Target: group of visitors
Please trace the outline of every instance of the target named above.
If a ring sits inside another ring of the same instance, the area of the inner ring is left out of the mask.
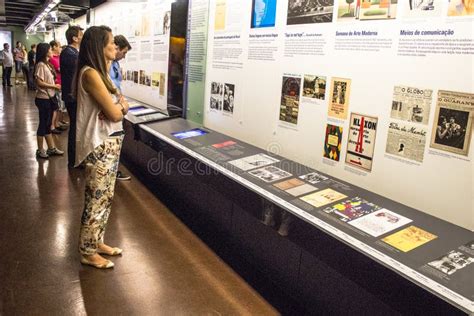
[[[39,124],[37,132],[37,158],[42,159],[65,154],[56,145],[52,134],[59,133],[67,127],[58,111],[63,101],[69,117],[68,150],[68,168],[85,168],[85,203],[81,220],[79,247],[81,255],[81,263],[98,268],[110,268],[115,265],[102,255],[114,256],[122,254],[122,249],[104,244],[104,234],[111,208],[116,179],[127,180],[131,178],[120,173],[118,167],[121,148],[124,135],[122,120],[128,111],[128,103],[121,93],[121,84],[122,77],[118,61],[124,58],[131,47],[126,38],[120,35],[114,37],[109,26],[93,26],[84,31],[80,26],[70,26],[66,32],[67,46],[62,49],[60,43],[55,40],[49,43],[39,43],[35,48],[35,55],[32,59],[30,54],[26,54],[28,62],[34,62],[33,73],[36,90],[35,103],[39,113]],[[5,43],[3,53],[5,66],[5,55],[9,54],[9,46]],[[10,82],[4,77],[4,85],[10,86]],[[43,149],[46,140],[47,150]]]

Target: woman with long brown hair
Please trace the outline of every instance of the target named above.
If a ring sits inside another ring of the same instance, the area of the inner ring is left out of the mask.
[[[81,263],[93,266],[97,268],[112,268],[114,264],[100,255],[118,255],[122,254],[122,249],[104,244],[104,235],[111,207],[123,136],[122,120],[124,115],[128,112],[128,103],[118,92],[108,76],[110,62],[116,58],[116,48],[111,29],[105,26],[92,26],[84,33],[79,52],[77,72],[75,80],[75,93],[77,100],[76,166],[84,162],[86,168],[85,191],[85,204],[81,220],[81,226],[79,248],[81,255]]]

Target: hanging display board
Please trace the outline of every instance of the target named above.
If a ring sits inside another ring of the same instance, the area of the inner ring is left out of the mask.
[[[473,28],[474,16],[468,2],[421,1],[373,0],[354,1],[338,0],[304,1],[290,0],[210,0],[205,106],[205,126],[250,143],[270,152],[276,153],[399,202],[468,229],[474,230],[474,206],[472,124],[474,113],[474,86],[473,75],[474,51]]]

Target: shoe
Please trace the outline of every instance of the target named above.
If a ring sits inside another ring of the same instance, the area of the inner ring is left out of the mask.
[[[39,148],[36,152],[36,156],[37,158],[48,159],[49,157],[49,155],[43,150],[39,150]]]
[[[112,261],[108,260],[103,264],[97,264],[90,261],[86,258],[82,256],[80,262],[83,264],[92,266],[99,269],[107,269],[112,268],[114,267],[114,263]]]
[[[117,174],[116,179],[122,181],[126,181],[131,180],[131,176],[125,174],[120,171],[117,171]]]
[[[63,155],[64,153],[64,152],[56,148],[51,148],[47,150],[47,154],[50,156],[55,155]]]
[[[107,252],[98,248],[97,251],[98,254],[102,254],[106,255],[113,256],[121,255],[123,251],[122,249],[117,247],[113,247],[112,250],[112,252]]]
[[[63,132],[57,128],[54,129],[53,130],[52,128],[51,133],[56,134],[60,134]]]
[[[64,125],[61,125],[59,126],[55,129],[60,131],[60,132],[64,131],[68,129],[68,126]]]
[[[289,232],[289,228],[292,221],[292,218],[288,212],[284,212],[283,214],[282,212],[282,221],[278,231],[278,235],[279,234],[284,237],[288,236]]]

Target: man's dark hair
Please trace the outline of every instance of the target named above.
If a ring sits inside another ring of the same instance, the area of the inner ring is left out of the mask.
[[[9,45],[8,43],[4,43],[3,46],[4,48]]]
[[[83,30],[84,29],[79,26],[70,26],[66,31],[65,35],[66,37],[67,42],[69,45],[73,43],[73,37],[78,37],[79,33],[79,32]]]
[[[31,47],[31,49],[34,49],[36,46],[36,44],[32,44]]]
[[[114,38],[114,42],[119,48],[121,50],[127,47],[130,51],[132,48],[128,41],[125,37],[126,36],[120,35],[116,35]]]

